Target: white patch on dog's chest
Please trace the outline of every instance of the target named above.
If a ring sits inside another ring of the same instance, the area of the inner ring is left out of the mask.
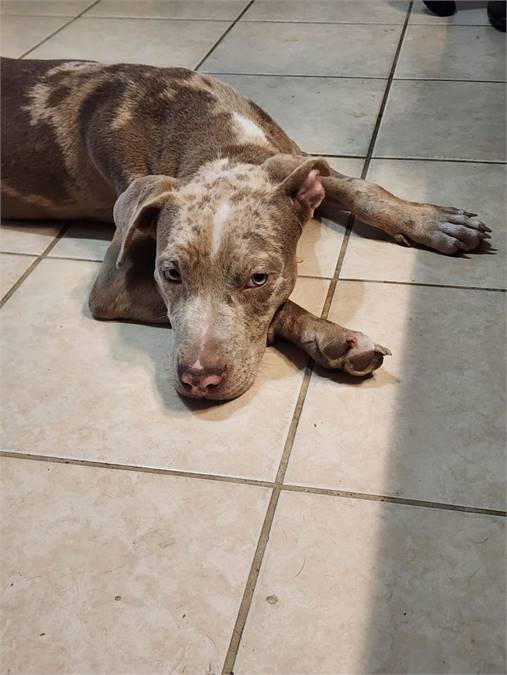
[[[263,130],[254,122],[252,120],[237,112],[232,113],[233,122],[238,139],[240,143],[246,143],[263,144],[267,143],[267,139]]]
[[[220,203],[213,219],[212,228],[212,245],[211,250],[212,254],[216,254],[220,247],[225,226],[230,214],[231,210],[229,202],[223,199]]]

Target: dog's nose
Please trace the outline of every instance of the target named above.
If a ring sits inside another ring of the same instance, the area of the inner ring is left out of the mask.
[[[225,368],[207,368],[195,369],[190,367],[182,366],[179,370],[179,379],[183,386],[185,392],[196,398],[204,398],[216,387],[221,383],[224,378]]]

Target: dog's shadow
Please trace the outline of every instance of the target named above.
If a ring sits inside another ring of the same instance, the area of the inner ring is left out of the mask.
[[[115,329],[108,333],[109,346],[113,360],[127,361],[129,352],[140,353],[147,356],[151,365],[151,372],[157,396],[163,408],[175,416],[185,415],[189,412],[201,418],[205,421],[217,422],[228,418],[239,410],[249,405],[255,397],[264,395],[263,388],[267,380],[281,379],[293,375],[294,369],[304,371],[307,361],[305,354],[293,345],[281,341],[274,347],[268,347],[260,366],[259,371],[252,385],[244,394],[230,401],[195,400],[178,395],[174,385],[174,376],[171,366],[171,353],[174,346],[173,333],[170,326],[155,326],[138,322],[125,321],[103,322],[111,325]],[[86,303],[83,311],[90,320],[94,321]],[[278,362],[275,367],[271,367],[275,359]]]

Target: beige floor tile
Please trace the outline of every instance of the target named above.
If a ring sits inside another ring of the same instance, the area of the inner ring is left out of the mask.
[[[262,488],[148,474],[2,458],[2,602],[3,636],[2,661],[4,672],[49,675],[73,673],[217,673],[221,668],[269,496],[268,491]]]
[[[2,17],[0,32],[1,40],[1,46],[0,51],[2,56],[14,58],[20,57],[26,52],[32,48],[66,23],[70,19],[62,17],[16,16],[11,16],[7,15]]]
[[[320,276],[329,278],[333,276],[346,229],[349,213],[336,213],[336,221],[322,216],[318,219],[313,219],[305,225],[298,247],[298,256],[301,261],[298,265],[298,273],[301,275]],[[334,158],[327,158],[333,169],[350,176],[360,176],[364,159]]]
[[[42,253],[62,228],[58,225],[42,225],[35,223],[6,223],[1,224],[0,231],[0,250],[6,252],[25,253],[38,255]]]
[[[503,673],[505,666],[505,581],[504,552],[505,532],[503,518],[304,494],[283,493],[281,498],[234,670],[238,674],[265,673],[285,675],[296,673],[328,674],[373,673]]]
[[[393,82],[374,152],[375,157],[397,157],[505,161],[505,101],[503,84],[472,82],[399,81]],[[458,115],[457,111],[467,111]]]
[[[364,162],[364,158],[333,157],[321,155],[327,160],[331,167],[333,169],[345,175],[359,177],[363,168]]]
[[[505,35],[491,27],[477,26],[423,26],[413,25],[408,27],[395,74],[397,78],[421,78],[463,80],[505,80],[506,75],[505,54]]]
[[[84,224],[73,224],[52,250],[48,257],[66,257],[102,261],[114,233],[114,225],[103,223],[88,223]]]
[[[385,80],[282,77],[270,76],[220,75],[219,79],[232,85],[265,109],[302,148],[305,152],[326,154],[365,155],[378,113],[385,85]]]
[[[370,23],[379,24],[383,23],[402,24],[405,18],[408,3],[404,2],[377,0],[373,2],[369,0],[339,0],[339,2],[333,2],[329,0],[313,0],[309,2],[305,0],[256,0],[241,20],[250,21],[259,20],[272,21],[318,22],[327,23]]]
[[[0,299],[9,291],[12,286],[21,276],[32,263],[35,258],[30,256],[0,254]]]
[[[95,263],[51,259],[43,261],[3,309],[3,385],[11,392],[3,407],[5,426],[2,448],[8,450],[258,478],[274,479],[303,377],[305,360],[302,353],[287,345],[266,351],[255,385],[242,397],[226,404],[207,404],[181,399],[175,392],[167,370],[168,354],[172,346],[171,329],[131,324],[93,321],[86,306],[88,290],[99,267]],[[320,314],[328,286],[325,280],[300,279],[294,297],[295,301]]]
[[[224,72],[260,74],[373,77],[388,77],[400,35],[401,26],[385,26],[291,23],[239,22],[217,47],[202,67],[208,72]]]
[[[433,24],[441,26],[446,25],[489,25],[486,9],[486,2],[476,2],[468,0],[457,0],[457,6],[458,10],[454,15],[447,17],[440,17],[433,14],[427,9],[421,0],[415,0],[409,21],[410,24]]]
[[[93,7],[87,12],[87,16],[106,17],[160,18],[179,19],[196,19],[235,20],[247,5],[247,0],[141,0],[101,0],[101,2]]]
[[[340,276],[344,278],[443,284],[489,288],[505,288],[507,280],[506,269],[507,248],[506,199],[506,166],[473,163],[373,160],[368,173],[368,180],[381,185],[396,194],[410,200],[457,206],[479,213],[481,217],[493,230],[490,250],[484,243],[479,252],[460,256],[443,256],[428,250],[397,246],[391,238],[377,230],[361,223],[355,224],[348,246]]]
[[[92,4],[93,0],[1,0],[0,5],[0,13],[3,15],[26,15],[49,16],[65,16],[71,17],[76,16]]]
[[[89,59],[107,62],[132,62],[165,67],[195,67],[228,27],[230,23],[224,22],[175,21],[150,19],[80,18],[31,53],[32,58],[66,58],[70,54],[77,59]]]
[[[505,345],[505,299],[503,293],[354,282],[339,282],[329,318],[343,325],[361,330],[392,350],[393,354],[372,378],[361,381],[330,372],[313,375],[302,413],[287,474],[288,482],[324,487],[499,509],[505,504],[505,372],[500,345]]]

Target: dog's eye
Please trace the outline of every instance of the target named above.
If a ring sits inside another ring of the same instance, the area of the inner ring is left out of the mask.
[[[261,287],[267,282],[269,274],[263,273],[254,273],[250,278],[246,286],[249,288]]]
[[[173,266],[162,269],[165,278],[169,281],[173,283],[181,283],[181,275],[177,267]]]

